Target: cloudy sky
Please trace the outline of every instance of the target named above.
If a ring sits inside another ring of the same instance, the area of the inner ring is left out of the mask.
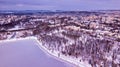
[[[109,9],[112,10],[114,9],[119,10],[120,8],[120,0],[0,0],[0,10],[105,10]]]

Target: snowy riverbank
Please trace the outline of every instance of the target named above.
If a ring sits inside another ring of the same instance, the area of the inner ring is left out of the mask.
[[[25,40],[32,39],[37,40],[35,41],[39,44],[35,44],[39,46],[38,47],[46,53],[49,54],[54,57],[62,61],[66,61],[75,65],[77,65],[75,67],[77,66],[82,67],[92,67],[90,65],[86,63],[81,61],[81,62],[76,58],[71,57],[67,56],[65,56],[61,54],[58,56],[59,51],[58,53],[58,51],[53,51],[53,52],[49,50],[42,45],[42,42],[38,41],[39,40],[35,37],[28,37],[24,38],[18,38],[6,40],[1,40],[0,43],[7,42],[9,42],[19,40]]]

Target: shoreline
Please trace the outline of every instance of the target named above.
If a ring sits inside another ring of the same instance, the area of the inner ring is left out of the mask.
[[[57,51],[53,51],[53,52],[48,50],[48,49],[43,46],[41,42],[36,38],[38,37],[33,37],[32,35],[32,37],[18,38],[10,39],[4,40],[0,40],[0,43],[7,42],[11,42],[20,40],[24,40],[33,39],[37,42],[36,45],[43,51],[48,55],[52,56],[56,59],[69,64],[69,63],[75,65],[75,67],[78,67],[76,66],[81,67],[91,67],[91,66],[85,63],[80,62],[76,59],[68,56],[69,57],[67,57],[63,55],[58,56],[58,52]],[[37,45],[37,43],[38,43],[38,44]],[[71,66],[71,65],[70,64],[70,66]]]

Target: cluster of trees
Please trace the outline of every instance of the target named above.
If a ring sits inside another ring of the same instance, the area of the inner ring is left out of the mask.
[[[78,58],[78,57],[82,57],[82,60],[87,60],[93,67],[97,67],[95,66],[98,65],[102,67],[109,67],[111,66],[115,67],[119,66],[119,63],[115,63],[115,59],[116,60],[120,59],[120,58],[117,58],[117,57],[119,54],[120,50],[117,49],[120,49],[120,47],[118,48],[113,49],[114,46],[115,48],[115,44],[117,48],[118,46],[118,44],[120,45],[120,43],[119,43],[117,44],[116,45],[115,41],[111,41],[106,39],[100,40],[102,39],[98,39],[90,38],[89,37],[85,39],[87,39],[84,44],[84,42],[81,42],[85,40],[84,39],[82,40],[77,40],[76,43],[71,45],[65,46],[65,50],[61,52],[65,55],[72,56]],[[111,61],[109,57],[113,58],[112,59]],[[101,64],[102,63],[104,64]]]
[[[47,47],[48,49],[53,50],[61,51],[63,49],[63,45],[67,43],[68,40],[64,38],[53,35],[54,36],[47,35],[43,35],[45,36],[41,36],[41,39],[43,43],[43,45]]]

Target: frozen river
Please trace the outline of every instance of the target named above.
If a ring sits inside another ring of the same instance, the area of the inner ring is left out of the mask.
[[[69,63],[65,63],[58,60],[52,57],[51,57],[42,51],[36,44],[38,44],[35,40],[31,39],[32,40],[24,40],[12,41],[0,43],[0,67],[73,67],[69,65],[67,64]]]

